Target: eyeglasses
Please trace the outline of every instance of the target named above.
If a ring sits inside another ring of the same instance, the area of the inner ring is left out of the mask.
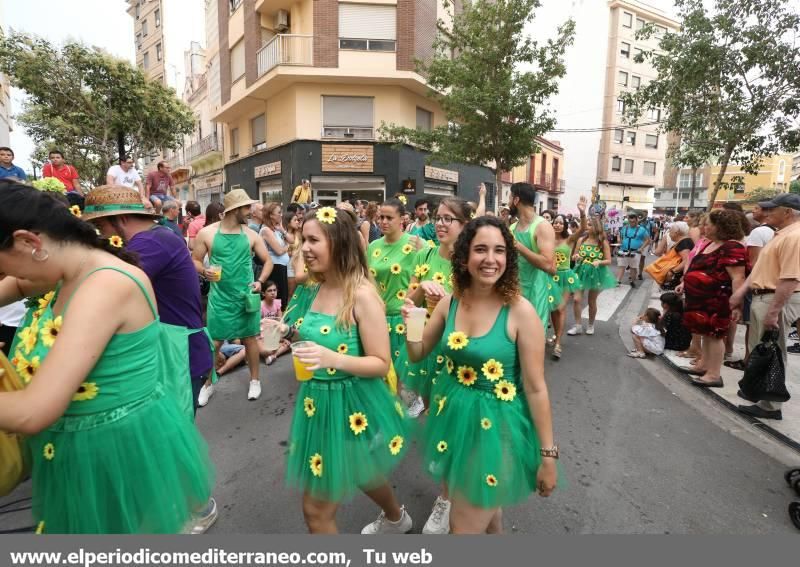
[[[450,226],[453,221],[464,222],[459,218],[448,215],[444,215],[442,216],[438,216],[434,217],[434,224],[441,223],[446,226]]]

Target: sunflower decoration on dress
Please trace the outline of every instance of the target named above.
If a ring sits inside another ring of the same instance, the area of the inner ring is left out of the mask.
[[[446,357],[446,368],[449,374],[452,374],[454,371],[455,365],[453,361],[453,360],[448,357],[447,359]]]
[[[437,364],[441,364],[444,363],[444,356],[440,354],[436,356],[436,362]]]
[[[460,350],[464,348],[469,344],[469,340],[466,334],[462,332],[458,331],[452,331],[448,337],[447,342],[447,346],[453,350]]]
[[[96,398],[99,392],[99,388],[97,387],[96,383],[90,382],[83,382],[73,396],[71,401],[87,401]]]
[[[442,440],[437,445],[437,451],[441,453],[443,453],[447,451],[448,447],[448,445],[446,441]]]
[[[304,412],[309,418],[314,416],[316,411],[315,403],[313,398],[305,397],[304,400]]]
[[[354,435],[358,436],[366,430],[368,426],[368,421],[366,415],[361,412],[357,412],[349,415],[349,426]]]
[[[54,459],[55,455],[55,448],[53,443],[47,443],[43,448],[43,454],[44,458],[50,461]]]
[[[552,278],[554,282],[558,283],[560,280],[560,276],[556,274]]]
[[[331,329],[331,327],[327,325],[323,325],[320,329],[320,333],[323,335],[327,335],[330,333]]]
[[[495,382],[500,379],[503,378],[504,374],[503,364],[499,362],[494,359],[491,359],[484,363],[481,370],[485,378],[491,382]]]
[[[342,343],[338,345],[337,350],[338,353],[343,355],[347,354],[348,350],[349,350],[347,345],[344,343]]]
[[[574,284],[575,282],[575,281],[574,277],[569,276],[567,281],[568,281],[569,284]]]
[[[16,368],[17,372],[25,383],[29,383],[40,366],[40,356],[34,356],[29,360],[25,358],[19,350],[18,350],[15,357],[18,361]]]
[[[296,329],[298,329],[302,326],[304,319],[305,318],[301,317],[297,319],[294,325]]]
[[[81,218],[82,214],[82,212],[79,206],[78,205],[74,205],[69,208],[70,213],[74,216],[78,218]]]
[[[316,477],[322,477],[323,473],[323,458],[319,453],[315,453],[309,460],[309,464],[312,474]]]
[[[390,441],[389,446],[390,451],[392,455],[398,455],[402,449],[404,441],[403,437],[399,435],[393,437]]]
[[[556,265],[563,265],[567,260],[567,255],[560,251],[555,252]]]
[[[457,377],[458,381],[463,385],[469,387],[475,384],[477,380],[477,374],[473,368],[465,365],[458,368]]]
[[[407,295],[407,294],[405,290],[399,290],[396,294],[396,298],[399,300],[404,301]]]
[[[410,253],[414,250],[414,248],[411,244],[407,244],[402,247],[402,252],[404,255],[408,255]]]
[[[391,274],[396,275],[400,274],[402,270],[401,264],[395,263],[391,265],[390,270]]]
[[[375,249],[372,254],[372,257],[377,259],[378,258],[381,256],[381,252],[382,253],[380,248],[375,248]]]
[[[328,375],[332,376],[336,374],[337,370],[334,368],[327,368],[326,372],[327,372]]]
[[[30,354],[37,344],[38,334],[38,324],[34,322],[19,332],[20,343],[24,350],[25,354]]]
[[[506,380],[501,380],[495,385],[494,392],[497,398],[503,401],[513,401],[516,396],[516,386],[512,383]]]
[[[414,274],[417,278],[421,278],[425,276],[428,272],[430,268],[428,264],[420,264],[415,266]]]
[[[447,398],[445,395],[438,400],[437,405],[437,411],[436,416],[440,415],[444,408],[446,404]]]
[[[62,315],[55,318],[44,323],[40,334],[43,344],[47,347],[52,347],[60,331],[63,322]]]
[[[489,474],[487,475],[486,476],[486,484],[491,487],[496,487],[498,483],[497,479],[494,475],[490,474]]]
[[[433,277],[433,281],[441,285],[444,285],[446,279],[443,273],[441,272],[436,272]]]
[[[395,330],[396,334],[401,335],[405,334],[406,328],[404,324],[403,323],[399,323],[395,326]]]
[[[122,238],[118,235],[114,235],[110,237],[109,236],[108,241],[110,246],[117,248],[122,248],[124,243]]]
[[[492,423],[490,419],[484,417],[484,418],[481,419],[481,425],[482,429],[487,430],[488,430],[492,427]]]
[[[417,290],[420,286],[421,285],[417,282],[413,282],[409,284],[409,288],[412,292]]]
[[[333,224],[336,220],[336,210],[331,207],[323,207],[318,209],[315,216],[319,222],[327,224]]]

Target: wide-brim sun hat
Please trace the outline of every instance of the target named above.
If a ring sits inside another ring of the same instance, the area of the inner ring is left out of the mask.
[[[134,189],[123,186],[111,185],[103,185],[95,188],[88,193],[85,199],[85,207],[80,219],[87,221],[110,216],[129,215],[133,214],[151,217],[160,217],[153,209],[146,208],[139,192]]]
[[[260,201],[251,199],[244,189],[234,189],[225,195],[223,203],[224,207],[224,213],[227,213],[231,211],[245,206],[249,206],[258,203]]]

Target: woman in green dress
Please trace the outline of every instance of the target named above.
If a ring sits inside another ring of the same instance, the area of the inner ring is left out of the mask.
[[[308,296],[289,302],[301,312],[295,321],[297,340],[311,342],[303,348],[295,348],[294,354],[314,375],[301,383],[291,427],[287,463],[287,483],[303,491],[303,513],[310,533],[337,533],[336,513],[341,501],[360,491],[365,492],[382,510],[378,519],[366,527],[362,533],[404,533],[412,529],[412,521],[405,509],[398,504],[387,476],[403,457],[410,444],[409,431],[411,422],[398,398],[392,395],[382,378],[388,371],[390,363],[389,340],[382,302],[369,279],[367,263],[361,248],[354,215],[347,211],[326,207],[307,215],[303,230],[302,254],[316,284],[308,286]]]
[[[378,224],[383,234],[381,238],[370,243],[367,252],[367,259],[370,273],[385,305],[387,328],[390,334],[390,350],[393,364],[392,372],[396,371],[398,360],[404,346],[405,327],[400,311],[404,304],[411,278],[414,272],[416,257],[416,252],[422,241],[416,237],[403,232],[401,218],[405,212],[405,207],[399,199],[394,198],[386,201],[379,207]],[[421,411],[422,405],[420,400],[413,409]]]
[[[579,229],[570,234],[565,217],[558,214],[553,220],[553,226],[555,234],[555,254],[557,273],[551,277],[555,294],[559,301],[559,307],[551,313],[554,335],[547,343],[552,345],[552,355],[555,360],[560,359],[562,352],[561,342],[566,322],[566,312],[570,294],[575,294],[575,301],[580,302],[581,283],[579,278],[572,269],[570,265],[573,247],[577,241],[585,232],[587,225],[585,211],[586,211],[587,201],[585,196],[581,196],[577,205],[580,213],[581,224]]]
[[[572,256],[577,265],[575,272],[581,282],[581,288],[588,297],[589,315],[588,325],[585,330],[587,335],[594,335],[594,324],[597,311],[597,301],[600,294],[603,290],[617,287],[617,281],[609,267],[611,260],[610,247],[600,218],[593,218],[589,224],[588,234],[580,239],[577,244],[577,252]],[[576,295],[573,304],[575,325],[566,333],[571,336],[581,334],[584,330],[582,324],[582,298]]]
[[[0,305],[55,289],[43,299],[11,358],[26,386],[22,391],[0,394],[0,430],[24,433],[32,459],[32,510],[38,533],[180,533],[209,499],[213,475],[206,445],[188,416],[179,409],[178,401],[169,395],[171,374],[164,368],[161,349],[153,347],[165,340],[156,311],[153,291],[147,276],[132,263],[133,258],[123,251],[121,238],[99,239],[92,225],[80,220],[49,196],[24,185],[11,185],[0,190],[0,273],[6,276],[0,283]]]
[[[423,440],[423,466],[435,480],[447,483],[452,501],[450,524],[452,533],[502,533],[502,507],[522,502],[535,490],[546,497],[555,489],[557,475],[556,464],[558,449],[553,444],[551,410],[544,374],[544,329],[531,304],[520,296],[516,245],[510,231],[495,217],[479,217],[467,224],[457,241],[453,256],[454,292],[440,301],[426,327],[421,342],[407,342],[409,356],[412,361],[422,360],[439,345],[446,357],[445,364],[438,376],[443,382],[440,400],[431,408]],[[407,317],[409,304],[402,312]]]

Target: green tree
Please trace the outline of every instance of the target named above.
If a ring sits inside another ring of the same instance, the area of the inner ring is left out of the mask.
[[[0,36],[0,72],[7,74],[13,85],[25,91],[28,96],[21,113],[15,117],[39,148],[55,146],[64,151],[70,161],[76,165],[83,179],[96,183],[104,183],[106,169],[122,154],[140,155],[164,148],[174,149],[182,143],[184,134],[192,133],[194,120],[191,110],[177,97],[172,89],[146,79],[141,71],[126,61],[114,57],[99,49],[70,41],[59,49],[43,38],[21,33]]]
[[[795,193],[800,194],[800,180],[795,180],[790,183],[789,192],[791,193]]]
[[[718,161],[720,169],[708,198],[708,209],[712,208],[729,163],[739,163],[746,173],[756,174],[762,159],[783,151],[791,151],[800,145],[800,132],[794,122],[800,113],[800,87],[795,70],[800,68],[800,46],[795,39],[800,32],[800,16],[789,8],[785,0],[714,0],[712,10],[707,10],[703,0],[674,0],[682,23],[679,32],[665,34],[660,40],[657,49],[637,55],[637,61],[649,60],[658,77],[637,91],[624,94],[626,117],[630,123],[642,123],[642,117],[649,108],[660,108],[665,114],[660,130],[678,134],[683,142],[670,148],[672,162],[681,167],[709,161]],[[637,34],[641,38],[650,37],[656,30],[648,25]]]
[[[441,162],[464,162],[479,165],[493,163],[496,169],[496,184],[498,197],[502,172],[524,163],[537,149],[534,138],[554,128],[555,119],[546,101],[558,91],[558,80],[567,72],[562,58],[574,35],[574,22],[570,20],[559,27],[555,38],[540,44],[525,33],[525,26],[533,21],[536,8],[540,7],[540,0],[473,0],[456,9],[452,2],[445,0],[445,9],[452,19],[451,27],[441,20],[437,22],[438,35],[434,43],[434,55],[426,61],[417,61],[417,70],[426,78],[430,89],[427,95],[440,105],[448,122],[429,131],[385,124],[381,128],[382,138],[399,143],[407,143],[432,151],[429,159]]]

